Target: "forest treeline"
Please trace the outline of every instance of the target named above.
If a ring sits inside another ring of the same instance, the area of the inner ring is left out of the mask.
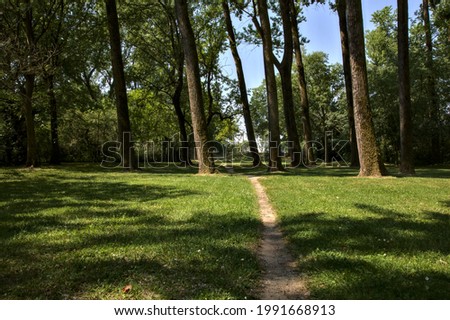
[[[103,161],[105,142],[117,141],[121,165],[128,168],[137,168],[142,161],[175,161],[189,166],[194,157],[201,173],[215,172],[214,153],[220,144],[242,149],[242,154],[256,165],[265,164],[270,171],[284,170],[283,157],[292,166],[317,164],[321,162],[341,161],[360,168],[360,176],[385,175],[384,163],[397,164],[403,174],[414,174],[414,166],[450,162],[450,1],[423,0],[413,16],[408,16],[408,0],[398,0],[396,10],[391,5],[372,15],[373,30],[363,31],[361,0],[311,1],[273,0],[188,1],[184,0],[126,1],[22,0],[0,2],[0,164],[38,166],[44,162],[56,164],[66,161]],[[302,36],[303,8],[308,5],[322,5],[339,16],[343,64],[331,64],[324,52],[307,52],[303,46],[308,40]],[[247,89],[240,51],[241,44],[261,46],[263,50],[265,79],[260,87]],[[224,72],[221,57],[226,50],[231,51],[236,72],[236,80]]]

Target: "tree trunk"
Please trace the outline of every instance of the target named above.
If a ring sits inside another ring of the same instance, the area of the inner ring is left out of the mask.
[[[120,32],[116,4],[116,0],[105,0],[109,34],[111,51],[111,58],[114,82],[113,82],[116,101],[116,106],[118,122],[118,133],[122,151],[122,164],[124,168],[131,169],[137,169],[138,165],[136,155],[133,146],[131,131],[131,127],[129,115],[126,85],[121,48]]]
[[[28,69],[25,74],[25,85],[22,89],[23,107],[26,125],[27,139],[27,152],[26,167],[36,167],[40,165],[40,162],[38,156],[38,150],[35,132],[33,108],[32,107],[32,99],[35,81],[35,67],[32,61],[35,54],[35,39],[33,25],[33,20],[31,2],[28,0],[25,3],[27,7],[24,20],[25,26],[25,33],[27,41],[29,56],[27,63],[27,67]]]
[[[259,166],[261,163],[261,161],[257,145],[256,140],[253,124],[251,117],[250,106],[247,93],[247,89],[242,64],[238,50],[233,26],[229,8],[228,1],[226,0],[221,2],[222,4],[227,32],[230,45],[230,49],[235,63],[236,71],[237,75],[243,114],[250,150],[252,156],[253,162],[253,166]]]
[[[48,86],[47,91],[50,112],[51,138],[51,154],[50,163],[56,165],[61,163],[60,157],[59,136],[58,131],[58,121],[57,102],[54,89],[54,75],[49,75],[45,78]]]
[[[349,126],[349,139],[351,152],[350,163],[350,167],[359,167],[359,160],[357,142],[355,129],[354,110],[352,91],[352,81],[348,40],[347,23],[346,12],[345,6],[346,8],[345,0],[337,0],[336,4],[339,20],[342,54],[343,66],[345,82],[347,105],[347,115]]]
[[[309,104],[306,79],[300,43],[300,36],[298,28],[298,23],[297,19],[298,13],[295,7],[295,2],[291,0],[292,16],[292,26],[293,44],[297,71],[297,75],[300,95],[301,110],[303,130],[303,138],[305,142],[303,154],[304,160],[303,160],[305,165],[315,164],[315,158],[312,145],[312,133],[310,116],[309,109]]]
[[[298,167],[301,162],[301,150],[295,115],[293,95],[292,84],[293,45],[292,23],[291,16],[292,14],[290,4],[291,0],[280,0],[280,9],[283,27],[284,41],[284,50],[282,62],[280,64],[274,56],[274,60],[280,75],[282,87],[283,107],[285,118],[285,122],[288,138],[288,150],[292,167]]]
[[[25,118],[27,138],[27,150],[26,167],[39,167],[40,163],[38,156],[38,151],[36,138],[35,131],[34,120],[34,116],[32,108],[32,99],[34,87],[35,77],[34,75],[27,74],[25,77],[25,85],[24,89],[22,93],[23,99],[23,109]]]
[[[204,111],[202,89],[200,79],[200,73],[194,33],[189,18],[188,7],[187,0],[175,0],[176,13],[180,31],[182,38],[182,44],[186,61],[186,72],[189,95],[190,106],[192,122],[199,166],[199,173],[204,174],[215,173],[214,160],[208,149],[209,142],[205,115]]]
[[[188,137],[186,127],[186,121],[181,105],[181,97],[183,88],[184,76],[184,55],[181,49],[178,60],[177,77],[177,81],[175,90],[172,99],[173,106],[174,106],[177,117],[180,133],[181,142],[180,159],[182,164],[186,166],[193,165],[190,158]]]
[[[408,21],[408,0],[397,0],[398,16],[398,56],[399,100],[400,132],[400,151],[401,155],[400,160],[400,173],[407,175],[414,175],[415,173],[413,162],[413,145],[412,141],[413,137],[412,132],[411,106],[410,83],[409,56],[409,44]]]
[[[359,176],[363,177],[370,176],[374,177],[379,176],[386,175],[387,173],[381,158],[374,131],[370,106],[365,51],[361,0],[346,0],[347,23],[349,43],[349,49],[352,80],[352,88],[354,105],[355,125],[358,147],[360,163],[360,169]]]
[[[259,0],[257,3],[261,26],[254,17],[254,22],[258,29],[262,37],[265,75],[268,110],[269,134],[269,161],[268,170],[272,172],[284,170],[280,155],[280,138],[279,115],[278,107],[277,86],[274,67],[273,47],[270,23],[268,12],[267,0]]]
[[[441,162],[440,151],[439,117],[439,103],[436,88],[436,80],[434,74],[433,49],[431,27],[429,11],[429,0],[423,0],[422,7],[422,11],[425,31],[426,49],[426,68],[428,69],[427,78],[427,88],[429,100],[429,115],[431,127],[431,153],[430,158],[433,164]]]

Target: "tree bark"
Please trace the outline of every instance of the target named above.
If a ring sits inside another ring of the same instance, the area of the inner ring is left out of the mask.
[[[49,105],[50,113],[51,137],[51,151],[50,164],[58,165],[61,161],[60,157],[60,153],[58,125],[58,117],[57,102],[54,89],[54,75],[51,74],[46,77],[47,86],[47,93]]]
[[[29,0],[25,0],[27,8],[24,19],[25,27],[25,33],[27,41],[29,59],[27,62],[27,69],[24,76],[25,78],[25,86],[22,88],[23,108],[26,126],[27,140],[27,150],[26,167],[38,167],[40,163],[38,156],[38,150],[35,132],[34,118],[32,102],[35,80],[35,67],[32,62],[34,58],[36,44],[33,26],[33,19],[31,3]]]
[[[258,0],[257,2],[258,14],[260,18],[261,24],[259,24],[254,16],[254,22],[259,31],[262,38],[266,87],[267,95],[268,112],[269,132],[269,161],[268,170],[272,172],[284,170],[280,155],[280,138],[279,115],[278,107],[277,86],[274,67],[273,47],[270,23],[268,12],[267,0]]]
[[[409,44],[408,21],[408,0],[397,0],[398,16],[398,64],[399,92],[399,105],[400,127],[400,151],[401,155],[400,162],[400,173],[407,175],[414,175],[415,173],[413,161],[413,137],[412,130],[411,107],[410,81],[409,56]]]
[[[249,143],[250,150],[253,160],[253,166],[259,166],[261,163],[261,161],[256,141],[256,138],[252,121],[251,116],[250,106],[247,93],[247,89],[242,64],[238,50],[231,18],[228,3],[228,1],[222,1],[222,5],[223,9],[230,47],[235,64],[239,87],[241,100],[243,111],[244,121],[246,128],[247,136]]]
[[[433,49],[431,27],[429,11],[429,0],[422,0],[422,12],[424,23],[426,46],[426,60],[425,62],[428,73],[427,74],[427,88],[429,100],[429,116],[431,128],[431,153],[430,158],[432,163],[438,163],[441,161],[440,152],[439,116],[439,105],[438,96],[436,90],[436,82],[434,74]]]
[[[34,117],[32,105],[32,99],[34,88],[35,79],[35,75],[27,74],[25,77],[25,85],[22,91],[23,103],[23,109],[25,118],[27,138],[27,150],[26,167],[36,167],[40,166],[40,161],[39,161],[37,144],[35,132]]]
[[[192,122],[199,166],[199,173],[204,174],[209,174],[215,172],[214,160],[208,149],[209,143],[206,120],[204,109],[202,90],[200,79],[200,74],[196,44],[192,27],[189,18],[188,7],[187,0],[175,0],[176,13],[182,40],[182,44],[186,61],[186,72]]]
[[[193,165],[190,158],[189,147],[189,143],[188,136],[186,128],[186,120],[181,105],[181,97],[183,88],[184,78],[184,55],[181,49],[178,59],[177,77],[177,81],[174,93],[172,99],[173,106],[174,106],[177,117],[180,132],[181,144],[180,159],[182,164],[186,166]]]
[[[379,149],[377,145],[372,118],[369,100],[369,96],[365,50],[363,25],[361,0],[346,0],[347,25],[349,41],[349,49],[352,80],[352,89],[354,105],[355,125],[358,146],[360,165],[359,177],[374,177],[386,175],[387,172],[382,161]]]
[[[315,158],[312,145],[312,133],[309,109],[309,104],[306,79],[300,43],[300,36],[298,28],[298,23],[297,19],[298,13],[296,10],[294,1],[291,0],[292,16],[293,21],[292,26],[293,43],[297,73],[298,82],[300,97],[303,132],[303,138],[305,142],[303,153],[303,160],[305,165],[310,165],[315,164]]]
[[[347,105],[347,115],[349,127],[349,139],[351,152],[350,163],[350,167],[359,167],[359,160],[357,143],[355,127],[353,98],[352,93],[352,81],[349,50],[347,26],[346,7],[345,0],[337,0],[336,4],[339,20],[341,43],[343,66],[345,82]]]
[[[283,26],[284,42],[284,48],[283,57],[281,63],[278,62],[275,57],[273,58],[280,75],[282,87],[283,107],[285,119],[285,123],[288,137],[288,150],[292,167],[298,167],[301,162],[301,150],[295,115],[293,95],[292,84],[293,45],[292,22],[291,18],[292,14],[290,4],[291,0],[279,0],[281,17]]]
[[[251,114],[246,85],[242,63],[237,47],[236,39],[229,8],[228,0],[223,0],[222,4],[227,32],[230,45],[230,48],[235,64],[242,106],[242,110],[251,154],[253,161],[253,166],[259,166],[261,162],[256,140]]]
[[[131,127],[129,115],[126,85],[121,48],[120,31],[116,4],[116,0],[105,0],[109,34],[111,51],[111,58],[114,82],[113,82],[116,101],[116,106],[118,122],[118,130],[119,140],[121,144],[122,158],[122,164],[124,168],[131,169],[137,169],[138,165],[136,155],[133,146],[131,131]]]

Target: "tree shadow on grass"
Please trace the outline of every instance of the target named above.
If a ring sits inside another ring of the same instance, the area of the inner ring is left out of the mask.
[[[232,298],[241,299],[252,296],[251,289],[259,277],[259,269],[254,253],[249,247],[256,242],[259,223],[255,217],[243,215],[239,212],[206,212],[196,209],[182,217],[173,217],[170,207],[161,206],[159,201],[174,199],[185,203],[195,196],[208,196],[208,192],[174,186],[152,184],[144,185],[113,181],[102,181],[70,177],[66,181],[46,173],[31,179],[14,179],[2,182],[0,198],[1,203],[0,242],[0,280],[2,291],[0,297],[6,299],[173,299]],[[127,295],[121,294],[121,288],[130,283],[134,289]],[[143,209],[137,204],[146,204]]]
[[[181,199],[202,194],[193,190],[183,189],[178,187],[155,185],[131,185],[122,182],[108,181],[89,181],[77,180],[77,182],[58,180],[47,176],[26,181],[18,180],[2,182],[0,199],[3,203],[0,207],[1,216],[0,233],[0,239],[4,240],[18,232],[36,232],[43,229],[55,228],[68,226],[67,220],[74,218],[104,219],[139,216],[144,213],[127,208],[126,204],[132,204],[145,203],[168,198],[174,198]],[[59,210],[64,210],[63,214]]]
[[[66,163],[61,166],[54,167],[50,167],[61,171],[77,173],[122,173],[127,174],[127,173],[150,174],[163,174],[167,175],[172,174],[194,174],[198,172],[198,168],[194,165],[188,166],[184,166],[179,163],[151,163],[144,166],[141,162],[141,167],[137,170],[130,170],[117,166],[109,167],[100,165],[102,163]]]
[[[229,214],[226,218],[204,212],[198,212],[188,219],[174,222],[164,217],[153,219],[144,218],[138,221],[139,228],[128,230],[90,234],[86,232],[82,237],[73,239],[63,243],[47,243],[43,241],[28,243],[20,249],[6,242],[2,254],[7,260],[0,273],[0,280],[2,284],[2,297],[8,299],[131,299],[151,299],[155,298],[174,299],[230,298],[241,299],[252,296],[252,288],[259,276],[259,269],[254,253],[239,241],[237,237],[245,237],[250,242],[256,237],[248,232],[257,229],[258,223],[256,219],[242,217],[239,213]],[[121,293],[121,288],[130,283],[135,288],[126,296]]]
[[[450,169],[449,167],[445,168],[434,168],[430,167],[432,168],[417,168],[416,171],[416,176],[414,177],[421,178],[433,178],[446,179],[450,179]]]
[[[450,215],[437,212],[423,212],[418,220],[406,213],[394,211],[377,206],[357,203],[355,207],[368,213],[366,218],[352,218],[345,216],[334,216],[324,212],[293,215],[283,219],[282,226],[289,238],[293,251],[306,258],[299,258],[299,263],[303,271],[311,275],[314,280],[311,298],[326,299],[450,299],[450,272],[443,271],[450,262],[448,258],[450,251]],[[332,286],[327,279],[327,285],[320,285],[320,278],[325,276],[336,280]]]

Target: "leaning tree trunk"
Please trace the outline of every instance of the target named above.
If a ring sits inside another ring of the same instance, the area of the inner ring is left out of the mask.
[[[200,73],[194,33],[189,18],[188,7],[187,0],[175,0],[176,13],[182,40],[182,44],[186,61],[186,72],[192,122],[199,165],[199,173],[204,174],[215,173],[214,160],[208,149],[209,142],[206,119],[204,111],[202,89],[200,79]]]
[[[365,52],[364,36],[362,14],[361,0],[346,0],[347,25],[348,29],[350,62],[352,78],[352,89],[354,105],[355,125],[358,147],[360,163],[360,169],[359,176],[363,177],[370,176],[381,176],[387,174],[387,172],[382,161],[378,146],[376,140],[369,100],[368,82]]]
[[[408,0],[397,0],[398,16],[398,60],[399,96],[400,133],[400,149],[401,153],[400,164],[400,173],[407,175],[411,175],[415,174],[413,159],[413,141],[411,111],[410,79],[409,60],[409,44],[408,21]]]
[[[184,78],[184,55],[181,49],[178,59],[177,77],[177,81],[174,93],[172,97],[172,102],[177,116],[180,133],[181,143],[180,158],[181,162],[184,166],[188,166],[193,165],[190,158],[189,147],[189,139],[186,128],[186,120],[181,105],[181,97],[183,88]]]
[[[314,151],[312,145],[312,139],[311,118],[309,114],[309,109],[308,90],[306,84],[305,68],[303,64],[302,50],[300,43],[300,33],[298,29],[298,20],[297,22],[298,13],[293,0],[291,0],[290,4],[292,12],[292,32],[296,67],[297,69],[297,78],[300,95],[300,100],[302,120],[303,130],[303,138],[305,141],[303,149],[303,161],[305,165],[315,164],[316,161],[314,155]]]
[[[357,142],[355,129],[354,110],[352,91],[352,81],[348,43],[347,21],[345,7],[346,7],[345,0],[337,0],[336,3],[339,20],[341,43],[343,66],[345,82],[347,105],[347,113],[349,128],[349,138],[351,154],[350,161],[350,167],[359,167],[359,160]]]
[[[277,86],[274,67],[273,47],[270,23],[267,2],[266,0],[259,0],[257,3],[261,25],[259,25],[255,17],[254,21],[259,31],[262,38],[266,87],[267,95],[268,112],[269,132],[269,160],[268,171],[277,171],[284,170],[280,154],[280,138],[279,115],[278,107]]]
[[[293,47],[292,21],[291,18],[292,14],[290,4],[290,0],[280,0],[280,9],[283,27],[284,41],[284,51],[281,63],[279,63],[275,57],[273,58],[280,75],[282,87],[283,107],[285,119],[285,123],[289,142],[288,143],[288,150],[292,167],[298,167],[301,162],[301,149],[295,116],[292,82]]]
[[[118,124],[118,130],[119,140],[121,144],[122,158],[122,164],[124,168],[133,169],[137,169],[138,165],[136,155],[133,146],[131,131],[131,126],[129,116],[128,104],[124,68],[121,49],[120,31],[116,5],[116,0],[105,0],[109,34],[111,51],[111,58],[114,82],[114,89],[116,101],[116,105]]]
[[[304,150],[303,154],[304,160],[303,159],[305,165],[310,165],[315,164],[315,158],[312,145],[312,133],[309,109],[309,104],[306,79],[300,43],[300,36],[298,28],[298,20],[297,22],[298,13],[295,7],[295,2],[291,0],[292,20],[292,28],[293,42],[295,57],[300,98],[302,122],[303,128]]]
[[[433,49],[431,27],[429,11],[429,0],[423,0],[422,7],[422,11],[425,31],[426,49],[426,62],[425,60],[427,71],[427,92],[429,100],[429,116],[431,127],[431,158],[432,163],[437,163],[441,162],[440,151],[439,117],[439,103],[436,88],[436,80],[434,74]]]
[[[242,106],[242,110],[251,154],[253,161],[253,166],[259,166],[261,163],[261,161],[257,145],[256,140],[253,124],[251,116],[249,100],[248,99],[247,90],[242,63],[237,47],[236,39],[229,8],[228,0],[224,0],[222,4],[224,15],[230,46],[230,48],[235,64],[239,87]]]

